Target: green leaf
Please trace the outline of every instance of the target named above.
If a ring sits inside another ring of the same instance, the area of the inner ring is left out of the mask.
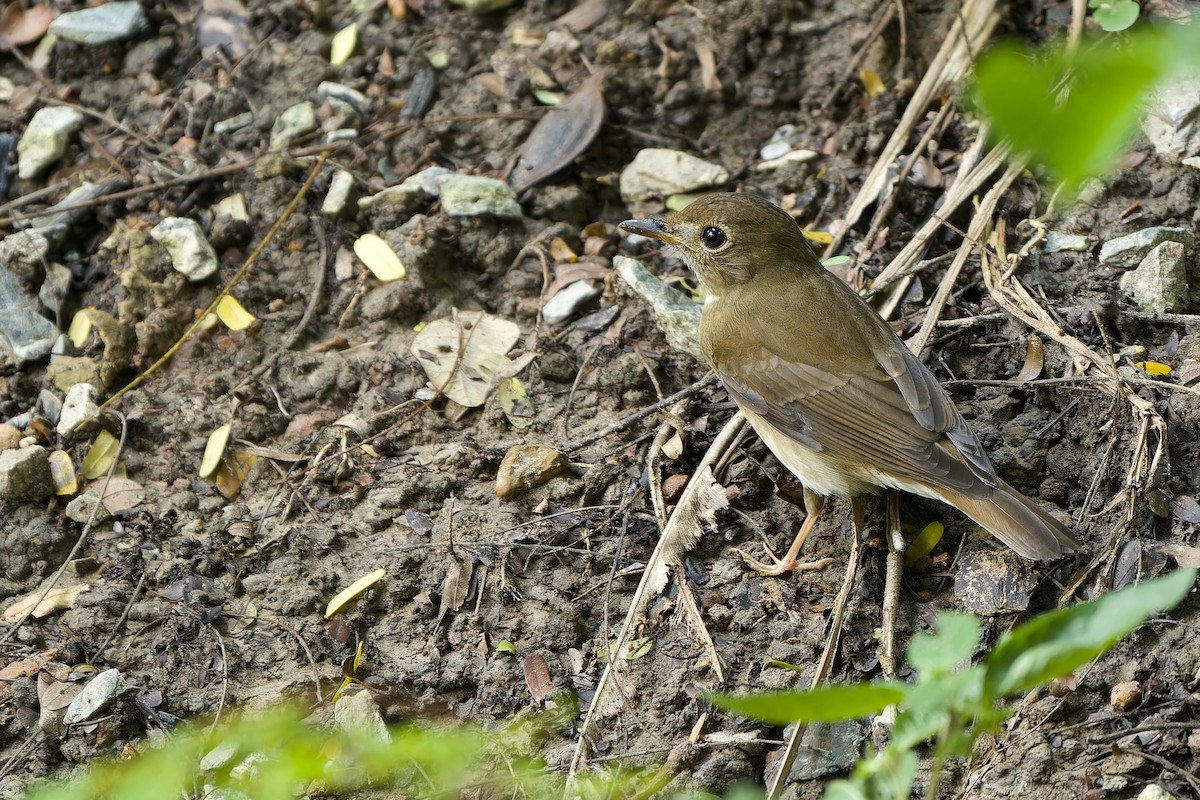
[[[1071,189],[1077,187],[1084,179],[1107,172],[1127,144],[1142,113],[1142,99],[1156,83],[1187,64],[1195,63],[1200,53],[1200,33],[1198,27],[1171,26],[1168,31],[1144,27],[1121,36],[1086,42],[1072,52],[1062,42],[1035,52],[1013,42],[1002,43],[980,58],[969,96],[978,110],[991,121],[995,135],[1006,139],[1063,178]]]
[[[1002,636],[987,659],[984,689],[986,698],[991,699],[1024,691],[1068,673],[1102,653],[1152,615],[1173,607],[1183,599],[1195,583],[1196,569],[1179,569],[1169,575],[1133,585],[1080,605],[1041,615]]]
[[[917,633],[913,638],[907,651],[907,659],[920,676],[922,681],[951,671],[974,653],[980,642],[980,624],[977,618],[968,614],[942,612],[937,615],[937,635]]]
[[[784,725],[799,721],[812,722],[829,722],[862,717],[879,711],[904,699],[908,689],[904,684],[879,682],[828,686],[806,691],[765,692],[743,695],[709,694],[708,699],[717,706],[743,716],[778,725]]]
[[[1137,20],[1140,13],[1140,8],[1137,3],[1132,0],[1117,0],[1113,2],[1098,2],[1091,0],[1088,5],[1094,9],[1093,17],[1104,31],[1113,32],[1122,31],[1133,25]]]

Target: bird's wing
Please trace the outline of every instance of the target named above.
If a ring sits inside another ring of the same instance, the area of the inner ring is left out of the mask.
[[[792,362],[772,351],[752,329],[744,340],[758,343],[741,349],[737,363],[715,364],[733,398],[742,406],[761,416],[792,439],[805,446],[869,468],[903,482],[916,482],[954,490],[970,496],[986,494],[998,481],[980,445],[936,380],[908,351],[871,368],[839,370]]]

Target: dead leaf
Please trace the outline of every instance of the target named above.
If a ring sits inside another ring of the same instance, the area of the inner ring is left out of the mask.
[[[482,405],[498,382],[521,371],[535,357],[531,352],[511,361],[505,355],[518,341],[521,332],[517,324],[481,312],[456,312],[452,318],[445,318],[428,323],[414,338],[411,351],[423,368],[431,385],[452,400],[468,408]]]
[[[234,499],[240,492],[242,486],[250,471],[258,460],[258,455],[240,448],[227,451],[215,475],[216,486],[221,495],[227,499]]]
[[[17,600],[4,611],[2,617],[5,622],[14,623],[20,619],[32,608],[32,617],[43,618],[57,611],[71,608],[80,594],[91,589],[89,584],[79,584],[74,586],[61,586],[53,588],[39,601],[43,590],[39,588]]]
[[[139,483],[128,478],[114,476],[107,481],[97,481],[92,488],[97,489],[104,488],[104,494],[101,501],[110,513],[115,514],[135,507],[143,501],[145,496],[145,490]]]
[[[45,34],[50,24],[57,15],[53,9],[45,5],[36,5],[25,9],[22,2],[13,1],[9,4],[0,17],[0,46],[10,47],[28,44],[40,40]]]
[[[869,98],[873,98],[887,90],[880,75],[876,72],[870,70],[862,69],[860,72],[860,77]]]
[[[519,193],[539,183],[570,164],[588,149],[601,127],[606,110],[602,90],[606,70],[602,69],[592,75],[569,97],[559,105],[547,111],[534,127],[522,148],[518,162],[509,180],[512,187]]]
[[[552,696],[554,691],[552,678],[545,658],[539,652],[533,652],[524,657],[522,664],[525,681],[535,702],[543,703]]]
[[[1181,521],[1194,524],[1200,523],[1200,505],[1195,498],[1189,495],[1180,495],[1173,498],[1170,503],[1172,515]]]
[[[1156,548],[1161,552],[1175,559],[1179,566],[1183,568],[1200,568],[1200,548],[1170,543],[1159,543]]]
[[[385,576],[386,571],[381,568],[361,577],[337,594],[328,604],[325,614],[326,619],[330,618],[344,607],[348,603],[356,598]]]
[[[441,597],[438,618],[439,622],[448,612],[456,610],[462,606],[468,594],[471,575],[471,568],[457,561],[453,561],[441,586]]]
[[[722,87],[717,74],[717,68],[714,47],[711,42],[702,41],[695,43],[694,47],[700,66],[700,82],[703,89],[711,94],[719,93]]]
[[[1018,383],[1025,383],[1036,378],[1041,374],[1044,363],[1044,345],[1040,337],[1031,334],[1026,341],[1027,346],[1025,360],[1022,368],[1014,380]]]

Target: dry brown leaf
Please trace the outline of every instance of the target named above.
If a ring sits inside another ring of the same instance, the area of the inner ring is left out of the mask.
[[[40,602],[37,601],[42,594],[43,589],[39,588],[19,599],[8,607],[3,613],[2,618],[5,622],[14,623],[23,617],[29,609],[33,608],[32,617],[37,618],[43,618],[57,611],[64,610],[72,607],[79,595],[91,588],[88,584],[80,584],[73,586],[56,587],[50,590]]]
[[[717,74],[716,60],[713,43],[705,41],[697,42],[694,46],[700,66],[700,82],[703,89],[710,93],[719,93],[722,87]]]
[[[574,93],[559,105],[546,112],[534,127],[522,148],[518,162],[510,178],[510,184],[519,193],[533,186],[569,165],[589,147],[600,130],[606,110],[602,90],[606,70],[601,69],[586,79]]]
[[[448,612],[459,609],[465,601],[468,594],[471,575],[471,568],[457,561],[453,561],[442,584],[441,591],[440,605],[438,617],[439,622]]]
[[[395,20],[402,20],[406,19],[408,11],[408,5],[406,0],[387,0],[387,5],[389,12]]]
[[[145,489],[137,482],[128,478],[114,475],[111,479],[106,480],[101,479],[92,483],[88,488],[98,493],[103,489],[102,503],[110,513],[115,514],[135,507],[141,503],[145,496]]]
[[[533,652],[524,657],[522,664],[525,681],[536,703],[543,703],[553,695],[553,682],[546,659],[539,652]]]
[[[520,329],[515,323],[480,312],[456,312],[453,318],[445,318],[428,323],[414,338],[411,351],[423,368],[433,388],[442,391],[449,399],[469,408],[482,405],[500,380],[519,373],[535,356],[531,352],[512,361],[504,355],[516,344],[520,336]]]
[[[20,46],[40,40],[45,34],[50,24],[57,15],[53,9],[45,5],[36,5],[26,9],[21,2],[14,1],[9,4],[0,17],[0,46]]]
[[[1018,383],[1024,383],[1036,378],[1041,374],[1044,363],[1044,345],[1041,339],[1036,335],[1030,334],[1026,342],[1027,347],[1025,361],[1022,368],[1014,380]]]

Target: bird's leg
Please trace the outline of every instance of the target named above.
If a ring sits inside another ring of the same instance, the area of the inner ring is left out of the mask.
[[[895,678],[896,670],[895,647],[895,627],[906,544],[900,529],[899,508],[899,494],[894,490],[889,490],[887,497],[887,528],[886,535],[889,551],[886,564],[885,588],[882,608],[881,643],[878,655],[884,678]],[[880,745],[885,739],[887,730],[895,720],[898,709],[893,705],[887,707],[872,723],[873,739]]]
[[[782,559],[772,556],[773,564],[761,563],[742,552],[743,558],[752,569],[763,575],[777,576],[793,570],[807,570],[822,569],[832,563],[832,559],[827,558],[812,562],[797,562],[797,557],[814,525],[823,510],[824,498],[805,486],[804,497],[806,516],[791,546]]]

